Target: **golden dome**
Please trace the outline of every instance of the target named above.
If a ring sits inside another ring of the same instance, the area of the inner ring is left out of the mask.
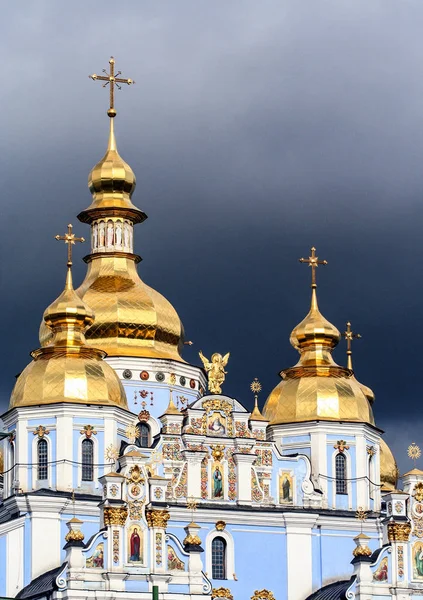
[[[311,307],[307,316],[293,331],[290,338],[291,344],[298,350],[300,357],[297,365],[281,372],[282,380],[269,395],[263,410],[264,416],[273,425],[284,423],[323,420],[364,422],[374,424],[374,419],[371,407],[360,385],[355,378],[351,370],[338,365],[333,361],[332,352],[340,338],[339,330],[323,317],[318,307],[315,283],[312,283],[312,292]]]
[[[110,117],[110,128],[108,146],[106,153],[90,172],[88,180],[88,186],[93,196],[93,200],[90,206],[79,214],[78,218],[83,222],[90,223],[93,218],[99,218],[107,216],[127,216],[134,224],[146,220],[146,215],[132,203],[131,197],[136,185],[135,175],[131,168],[121,157],[118,152],[114,131],[114,119]]]
[[[381,437],[380,442],[380,481],[383,491],[394,491],[396,488],[399,475],[398,467],[392,452],[386,442]]]
[[[147,285],[139,278],[136,265],[141,258],[131,252],[119,250],[114,246],[101,252],[97,249],[84,260],[89,264],[85,280],[75,292],[95,311],[95,322],[85,331],[86,344],[102,349],[110,356],[126,356],[171,359],[184,362],[181,356],[184,339],[184,330],[180,318],[171,303],[158,292]],[[117,151],[112,118],[110,118],[110,132],[108,148],[105,156],[91,172],[88,184],[93,195],[93,203],[77,217],[82,221],[92,224],[103,220],[108,222],[113,220],[128,221],[131,227],[145,219],[146,215],[132,204],[130,197],[135,187],[135,177],[129,166],[122,160]],[[40,328],[40,344],[45,347],[51,338],[51,332],[43,321]]]
[[[9,409],[25,406],[69,402],[73,403],[111,405],[128,409],[125,392],[114,370],[103,359],[106,354],[101,350],[89,347],[85,343],[84,329],[93,323],[94,314],[74,291],[70,267],[68,267],[65,290],[45,311],[44,318],[51,332],[47,345],[31,353],[34,360],[26,367],[19,377],[12,392]]]

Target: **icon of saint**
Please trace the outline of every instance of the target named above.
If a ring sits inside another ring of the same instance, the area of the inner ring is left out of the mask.
[[[134,530],[130,538],[130,561],[134,562],[138,562],[141,560],[140,557],[140,549],[141,543],[140,536],[139,536],[137,528],[134,528]]]
[[[218,498],[223,497],[222,473],[218,465],[216,467],[213,474],[213,494],[215,498]]]
[[[225,435],[225,427],[221,421],[219,416],[217,413],[215,417],[208,426],[208,428],[211,434],[216,435]]]

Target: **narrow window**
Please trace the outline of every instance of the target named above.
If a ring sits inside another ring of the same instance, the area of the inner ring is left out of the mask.
[[[347,494],[346,468],[346,458],[344,454],[338,453],[336,456],[335,464],[336,474],[336,494]]]
[[[82,481],[93,481],[93,441],[85,438],[82,442]]]
[[[38,453],[38,480],[48,480],[48,443],[44,438],[38,441],[37,451]]]
[[[219,537],[215,537],[212,542],[212,579],[222,580],[226,579],[226,542],[223,538]]]
[[[373,466],[374,462],[372,456],[369,456],[368,467],[369,487],[369,495],[370,499],[374,499],[374,491],[375,487],[374,480],[374,471]]]
[[[140,447],[149,447],[150,443],[149,439],[150,437],[150,430],[149,426],[145,423],[140,422],[137,426],[139,430],[140,434],[136,441],[136,444]]]

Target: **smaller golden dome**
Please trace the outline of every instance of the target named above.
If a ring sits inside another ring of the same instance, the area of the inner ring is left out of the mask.
[[[83,222],[89,223],[94,219],[112,215],[114,210],[120,216],[127,216],[134,223],[142,222],[146,218],[145,214],[132,203],[131,198],[136,186],[136,177],[130,166],[122,159],[118,152],[114,130],[114,119],[110,117],[110,131],[107,151],[103,158],[94,166],[89,175],[88,186],[93,196],[93,200],[90,206],[79,214],[78,218]]]
[[[113,368],[102,359],[107,355],[101,350],[86,346],[84,331],[94,322],[94,314],[73,289],[70,264],[69,262],[65,288],[61,295],[45,310],[44,320],[52,332],[48,345],[31,353],[34,360],[27,366],[18,378],[12,393],[9,408],[66,402],[88,404],[113,405],[128,409],[125,391]]]
[[[399,474],[398,467],[392,452],[386,442],[381,437],[380,442],[380,481],[383,491],[394,491],[397,485]]]

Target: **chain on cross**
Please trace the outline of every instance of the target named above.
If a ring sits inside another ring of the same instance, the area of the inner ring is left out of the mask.
[[[325,260],[319,260],[315,253],[316,251],[315,247],[311,247],[311,256],[308,258],[299,258],[299,262],[306,263],[311,267],[312,271],[312,283],[311,285],[314,289],[316,286],[316,275],[315,271],[319,265],[326,265],[329,263]]]
[[[72,232],[73,227],[72,224],[69,224],[67,233],[61,236],[56,234],[55,239],[59,241],[64,241],[68,246],[68,255],[67,266],[70,267],[72,266],[72,246],[77,242],[83,242],[86,240],[82,237],[76,237]]]
[[[355,339],[359,339],[362,337],[360,334],[353,332],[350,322],[346,322],[346,330],[343,334],[344,339],[347,341],[347,358],[348,362],[347,367],[352,370],[352,341]]]
[[[97,80],[104,81],[103,87],[110,86],[109,90],[110,94],[110,105],[109,109],[107,113],[110,118],[116,116],[116,111],[114,105],[114,91],[115,85],[118,89],[122,89],[120,84],[125,84],[130,85],[136,83],[131,79],[120,78],[119,75],[121,75],[121,71],[114,73],[115,65],[115,60],[112,56],[109,61],[110,69],[109,74],[104,68],[103,70],[104,76],[95,74],[89,75],[89,77],[95,81]]]

